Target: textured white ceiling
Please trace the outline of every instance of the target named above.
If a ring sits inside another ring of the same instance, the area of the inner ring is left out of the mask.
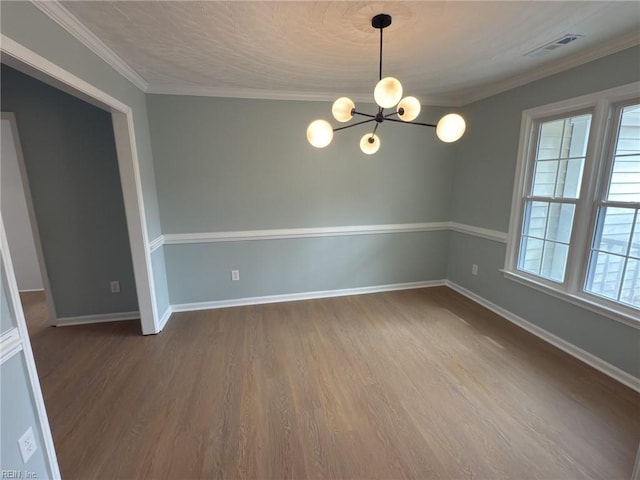
[[[576,55],[582,55],[606,43],[634,33],[640,43],[640,3],[603,1],[505,2],[264,2],[108,1],[72,1],[62,3],[69,11],[150,84],[150,91],[205,91],[267,97],[274,92],[298,97],[351,95],[357,98],[371,96],[377,78],[379,32],[371,27],[371,17],[382,12],[393,15],[393,24],[384,31],[384,73],[401,79],[406,94],[413,94],[430,103],[459,103],[459,99],[474,97],[474,92],[491,90],[491,86]],[[528,57],[524,54],[567,33],[585,35],[582,39],[542,57]]]

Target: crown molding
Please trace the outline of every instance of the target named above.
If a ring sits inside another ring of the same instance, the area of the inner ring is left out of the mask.
[[[56,0],[29,0],[35,6],[98,56],[142,91],[151,94],[176,95],[231,98],[333,102],[338,95],[328,92],[309,92],[289,90],[267,90],[238,87],[217,87],[194,85],[166,84],[150,84],[93,33],[76,17]],[[417,94],[423,105],[455,107],[460,107],[581,65],[634,46],[640,45],[640,35],[636,32],[629,33],[611,40],[593,48],[588,48],[574,54],[501,81],[493,82],[487,86],[469,89],[466,93],[429,96]],[[373,103],[373,95],[353,94],[349,97],[359,103]]]
[[[149,85],[139,74],[92,32],[76,17],[64,7],[56,0],[43,1],[31,0],[31,3],[89,49],[143,92],[146,92]]]
[[[487,86],[473,89],[468,93],[459,96],[459,106],[463,106],[532,82],[570,69],[606,56],[640,44],[640,35],[636,32],[631,32],[594,47],[584,50],[533,69],[522,74],[511,77],[503,81],[494,82]]]

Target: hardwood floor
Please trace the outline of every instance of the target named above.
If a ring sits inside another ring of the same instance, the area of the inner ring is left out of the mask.
[[[520,329],[445,287],[176,314],[161,335],[142,337],[136,321],[60,328],[45,327],[46,311],[43,299],[33,294],[24,297],[35,357],[64,479],[113,478],[359,478],[536,479],[630,478],[640,437],[640,395]]]

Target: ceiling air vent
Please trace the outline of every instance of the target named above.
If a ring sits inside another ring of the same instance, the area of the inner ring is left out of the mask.
[[[529,52],[524,55],[526,56],[535,57],[547,54],[576,40],[584,36],[580,34],[567,34],[547,44]]]

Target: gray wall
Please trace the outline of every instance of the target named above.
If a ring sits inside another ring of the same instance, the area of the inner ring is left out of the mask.
[[[132,84],[38,9],[30,2],[0,2],[1,13],[0,17],[2,34],[10,38],[131,107],[134,121],[136,147],[139,164],[147,226],[150,239],[154,239],[161,233],[156,191],[154,169],[147,116],[145,95]],[[152,271],[159,314],[164,313],[160,306],[168,304],[168,292],[166,288],[166,272],[158,269]],[[157,255],[163,255],[162,250]]]
[[[3,119],[1,123],[0,134],[1,147],[0,164],[0,202],[7,240],[11,252],[17,284],[20,291],[43,290],[43,282],[27,207],[26,199],[18,161],[16,141],[14,139],[10,121]]]
[[[371,157],[361,153],[358,145],[360,139],[371,127],[365,125],[335,134],[332,144],[323,149],[315,149],[306,141],[306,128],[312,119],[331,116],[331,102],[311,102],[255,100],[159,95],[148,95],[148,107],[163,233],[176,233],[347,225],[363,225],[447,220],[450,216],[449,199],[453,166],[446,156],[452,147],[436,139],[435,129],[385,123],[378,130],[382,143],[380,151]],[[426,108],[419,120],[436,119],[442,115],[442,109]],[[366,111],[375,111],[375,106],[361,106]]]
[[[31,387],[23,350],[16,353],[0,365],[0,471],[13,470],[36,472],[38,478],[51,478],[51,474],[48,470],[45,454],[44,441],[37,417],[37,412]],[[4,333],[16,327],[18,319],[11,300],[7,274],[4,257],[0,254],[0,332]],[[29,460],[27,464],[23,464],[17,441],[31,425],[33,430],[38,449]]]
[[[165,246],[172,304],[176,304],[271,295],[312,292],[444,279],[446,271],[448,231],[406,233],[253,241],[208,244],[172,245]],[[232,269],[240,269],[240,282],[232,282],[230,275]]]
[[[31,387],[28,382],[28,373],[22,352],[12,357],[0,366],[0,395],[1,399],[0,414],[0,467],[2,471],[17,470],[21,472],[24,479],[25,471],[34,473],[38,476],[32,478],[46,479],[51,477],[45,457],[44,442],[38,423]],[[32,427],[38,449],[25,465],[22,460],[17,441],[30,426]]]
[[[467,133],[455,147],[455,172],[452,221],[464,223],[505,232],[508,230],[522,111],[531,108],[640,80],[640,48],[635,47],[466,106],[463,110],[467,121]],[[453,232],[449,251],[448,278],[458,284],[635,376],[640,378],[640,334],[639,330],[505,279],[498,270],[504,266],[506,245]],[[471,275],[471,263],[479,264],[479,275],[475,277]]]
[[[446,221],[450,216],[450,201],[453,166],[448,157],[452,147],[437,140],[433,129],[386,123],[380,127],[381,149],[374,157],[360,153],[359,138],[368,131],[366,126],[335,134],[333,143],[325,149],[315,149],[306,141],[306,126],[314,118],[331,116],[331,102],[272,101],[157,95],[148,95],[148,107],[163,234],[290,228],[410,223]],[[326,290],[440,279],[445,277],[446,234],[438,232],[381,235],[165,246],[169,288],[172,304],[309,291]],[[437,120],[442,114],[442,109],[426,108],[419,120]],[[230,282],[231,267],[240,269],[240,282]],[[371,105],[362,108],[376,111]]]
[[[3,110],[14,112],[19,133],[46,265],[58,318],[132,311],[138,310],[135,285],[111,118],[111,114],[3,65],[2,69],[1,100]],[[110,294],[110,280],[120,280],[121,294]]]

